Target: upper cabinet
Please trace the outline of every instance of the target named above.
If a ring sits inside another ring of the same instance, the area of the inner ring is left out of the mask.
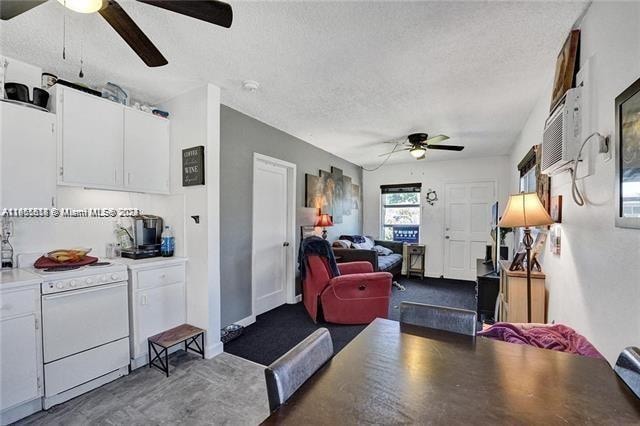
[[[60,183],[66,184],[99,187],[122,187],[123,181],[123,106],[91,95],[65,88],[62,94],[61,109],[57,111],[60,120],[61,156]]]
[[[62,86],[57,86],[53,92],[53,101],[58,117],[58,184],[66,185],[140,192],[169,193],[169,161],[170,151],[169,120],[136,110],[111,101]]]
[[[124,109],[124,187],[132,191],[164,193],[169,193],[170,143],[170,136],[169,121],[144,112],[132,109]]]
[[[55,206],[56,188],[56,138],[55,115],[24,106],[4,102],[0,102],[0,208],[46,208]]]

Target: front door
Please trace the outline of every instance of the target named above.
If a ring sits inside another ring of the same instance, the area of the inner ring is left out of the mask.
[[[286,303],[287,257],[289,243],[287,239],[288,207],[288,171],[287,167],[256,158],[254,162],[253,229],[253,273],[254,315],[258,315]]]
[[[495,182],[471,182],[469,183],[453,183],[445,185],[445,209],[444,256],[445,261],[444,270],[445,278],[472,280],[476,280],[476,259],[485,257],[485,248],[490,238],[491,205],[495,202]]]

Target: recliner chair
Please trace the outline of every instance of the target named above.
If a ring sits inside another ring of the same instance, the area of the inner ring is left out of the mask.
[[[331,323],[348,324],[367,324],[378,317],[387,318],[391,291],[392,275],[386,272],[373,272],[373,266],[368,262],[353,262],[337,264],[341,275],[331,278],[330,269],[325,259],[319,256],[309,255],[307,259],[306,277],[303,282],[303,301],[308,313],[316,323],[318,319],[319,308],[321,305],[324,320]]]

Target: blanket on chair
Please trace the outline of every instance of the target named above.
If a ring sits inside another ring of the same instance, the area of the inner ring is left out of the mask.
[[[595,358],[605,359],[590,342],[584,337],[571,328],[561,324],[550,325],[542,324],[510,323],[500,322],[493,325],[487,329],[477,333],[477,335],[511,343],[531,345],[540,348],[553,350],[570,353]]]
[[[328,241],[317,236],[313,236],[301,240],[298,257],[298,262],[300,274],[300,279],[304,281],[306,274],[307,260],[307,256],[312,255],[316,255],[325,258],[331,271],[332,278],[340,275],[332,248]]]

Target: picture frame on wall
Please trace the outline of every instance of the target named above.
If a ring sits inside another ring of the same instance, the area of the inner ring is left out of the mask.
[[[640,229],[640,78],[632,84],[615,99],[616,179],[615,188],[616,207],[615,227]]]
[[[580,29],[574,29],[569,34],[557,58],[555,72],[554,83],[550,110],[553,111],[560,102],[567,91],[573,87],[575,78],[577,73],[577,65],[579,61]]]
[[[550,204],[550,215],[552,219],[553,219],[555,223],[562,223],[562,195],[551,197]]]

